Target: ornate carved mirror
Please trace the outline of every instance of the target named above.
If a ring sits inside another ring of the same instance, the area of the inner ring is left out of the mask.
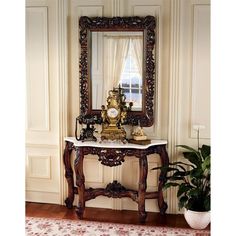
[[[156,25],[154,16],[140,17],[116,17],[112,18],[100,17],[91,18],[84,16],[79,19],[81,52],[80,61],[80,113],[83,115],[96,115],[100,118],[101,108],[101,104],[106,104],[106,100],[109,90],[119,86],[123,88],[124,93],[126,96],[126,102],[133,102],[132,111],[129,111],[127,117],[127,124],[139,124],[146,127],[153,125],[154,119],[153,114],[155,83],[154,77],[155,69],[154,55],[153,54],[155,42],[155,27]]]

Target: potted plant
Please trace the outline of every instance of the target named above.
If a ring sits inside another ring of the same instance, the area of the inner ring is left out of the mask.
[[[211,190],[210,177],[211,173],[210,166],[210,146],[206,145],[203,145],[197,149],[184,145],[178,145],[176,146],[184,149],[183,154],[184,159],[185,158],[186,162],[179,161],[171,163],[170,162],[168,166],[152,168],[155,169],[161,169],[167,173],[166,182],[164,185],[164,189],[171,187],[178,187],[177,195],[179,202],[179,208],[185,208],[184,216],[186,220],[191,227],[197,229],[205,229],[210,222],[210,210]]]

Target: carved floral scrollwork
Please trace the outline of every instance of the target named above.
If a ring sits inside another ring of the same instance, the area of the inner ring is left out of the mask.
[[[104,149],[106,150],[101,150],[98,160],[104,165],[112,167],[112,166],[116,166],[121,165],[124,160],[125,153],[122,152],[114,149]]]
[[[128,191],[126,189],[126,188],[119,183],[116,180],[114,181],[113,182],[108,184],[105,189],[105,191],[108,191],[111,197],[119,197],[120,193]]]
[[[84,155],[90,154],[97,155],[98,155],[98,160],[104,165],[112,167],[113,166],[117,166],[122,164],[123,161],[124,163],[124,158],[127,152],[121,151],[118,149],[106,148],[108,149],[89,147],[84,147]]]

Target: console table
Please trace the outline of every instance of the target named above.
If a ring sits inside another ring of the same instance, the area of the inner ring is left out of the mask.
[[[63,158],[65,169],[65,174],[68,184],[68,196],[65,201],[67,208],[73,208],[74,194],[79,194],[79,200],[78,207],[76,207],[76,212],[80,220],[83,216],[86,201],[93,199],[100,195],[114,198],[129,197],[138,204],[138,209],[140,220],[140,222],[145,222],[147,214],[145,210],[145,199],[157,199],[161,215],[166,213],[167,205],[163,197],[162,187],[166,180],[166,172],[161,170],[158,183],[158,190],[154,192],[146,192],[146,182],[148,170],[148,163],[147,158],[149,154],[156,153],[160,155],[162,166],[169,165],[169,160],[166,148],[167,141],[163,140],[152,140],[150,145],[140,145],[128,143],[127,144],[111,142],[97,142],[85,141],[87,142],[78,141],[73,137],[68,137],[63,140],[65,140],[65,148]],[[85,189],[85,177],[83,171],[83,163],[84,155],[93,154],[98,155],[98,160],[102,164],[110,167],[120,165],[125,161],[125,157],[134,156],[139,159],[139,183],[138,190],[127,189],[116,181],[107,185],[106,188],[91,188]],[[76,179],[76,183],[77,187],[74,186],[73,170],[71,164],[71,154],[72,150],[76,150],[76,158],[74,162],[74,168]]]

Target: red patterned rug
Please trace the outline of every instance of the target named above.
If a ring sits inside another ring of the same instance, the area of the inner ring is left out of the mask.
[[[26,225],[25,227],[27,236],[35,235],[39,236],[43,235],[54,236],[71,236],[75,235],[80,236],[209,236],[210,232],[206,230],[197,230],[178,228],[165,227],[145,226],[125,224],[103,223],[102,222],[70,220],[58,219],[40,218],[30,217],[26,217]]]

